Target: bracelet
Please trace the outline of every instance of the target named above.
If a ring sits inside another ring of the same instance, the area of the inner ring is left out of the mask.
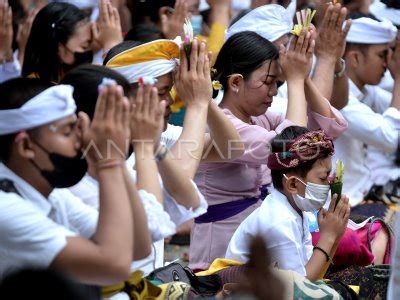
[[[169,150],[165,145],[161,144],[160,144],[155,154],[155,158],[157,162],[159,162],[163,160],[166,156],[168,154]]]
[[[344,75],[346,68],[346,64],[344,59],[342,58],[340,58],[340,62],[342,65],[342,69],[338,72],[334,74],[334,78],[340,78]]]
[[[101,170],[110,168],[119,167],[123,166],[123,161],[115,159],[106,159],[108,160],[104,160],[97,162],[96,166],[98,171]]]
[[[323,249],[317,246],[314,246],[313,249],[313,251],[318,250],[322,252],[326,257],[326,261],[330,263],[332,265],[334,265],[332,257]]]

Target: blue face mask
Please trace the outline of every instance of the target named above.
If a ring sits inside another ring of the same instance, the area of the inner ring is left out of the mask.
[[[202,27],[203,23],[203,19],[202,15],[192,15],[191,18],[191,22],[193,27],[194,35],[195,36],[197,36],[201,34]]]

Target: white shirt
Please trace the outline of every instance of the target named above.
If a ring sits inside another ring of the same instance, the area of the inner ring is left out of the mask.
[[[373,111],[369,105],[371,105],[379,100],[376,87],[366,86],[364,93],[359,90],[353,82],[349,80],[350,91],[348,104],[341,111],[349,125],[347,131],[342,134],[335,142],[335,159],[341,159],[344,163],[345,167],[343,193],[349,196],[351,205],[354,206],[360,203],[365,195],[373,184],[371,163],[367,158],[367,152],[373,147],[384,153],[391,154],[397,152],[399,138],[398,131],[400,128],[400,113],[397,109],[390,107],[381,114]]]
[[[194,209],[188,209],[177,203],[164,186],[160,175],[159,178],[163,194],[163,206],[158,202],[155,196],[143,190],[139,191],[146,215],[148,223],[149,230],[152,236],[153,244],[152,253],[146,258],[138,261],[134,261],[131,267],[131,271],[142,270],[146,276],[152,271],[157,268],[163,267],[164,261],[164,238],[174,235],[178,226],[205,213],[208,206],[204,196],[202,195],[193,181],[192,182],[200,199],[200,205]],[[70,191],[81,198],[84,202],[93,207],[98,209],[99,205],[99,193],[98,182],[87,174],[78,184],[70,188]],[[167,131],[163,133],[161,140],[165,143],[168,148],[172,147],[182,132],[182,127],[169,125]],[[127,161],[127,168],[134,182],[136,182],[137,174],[134,169],[135,161],[135,154],[133,153]]]
[[[379,84],[379,87],[391,93],[393,92],[394,86],[394,80],[389,70],[386,70],[384,76]]]
[[[39,268],[48,268],[56,256],[63,250],[67,243],[67,237],[79,235],[88,239],[94,235],[97,226],[98,212],[82,202],[65,189],[56,190],[46,199],[36,190],[4,165],[0,163],[0,179],[7,179],[13,182],[15,187],[21,195],[0,191],[0,278],[4,277],[8,272],[30,267]]]
[[[160,141],[169,149],[171,149],[179,138],[182,133],[183,129],[183,127],[179,126],[171,125],[173,124],[168,124],[167,128],[161,135],[161,137]]]
[[[169,215],[165,212],[161,203],[159,203],[154,195],[149,193],[144,190],[140,190],[138,191],[145,211],[148,223],[148,227],[152,237],[153,241],[157,241],[173,235],[176,231],[176,224],[171,219]],[[81,199],[85,203],[98,210],[99,208],[99,182],[88,174],[77,184],[69,189],[73,194]],[[136,173],[132,171],[132,177],[136,182]]]
[[[244,263],[248,261],[249,255],[249,242],[254,236],[259,235],[265,238],[266,246],[269,252],[272,263],[277,263],[280,269],[291,270],[306,276],[306,271],[305,267],[309,260],[312,254],[312,244],[311,235],[309,229],[308,219],[304,213],[301,217],[289,203],[287,199],[283,194],[276,190],[272,190],[271,194],[263,201],[262,205],[243,221],[234,234],[229,244],[226,254],[226,258],[240,261]]]
[[[1,83],[10,79],[18,77],[21,75],[21,67],[20,63],[18,59],[18,51],[15,51],[13,55],[13,60],[9,62],[3,62],[0,66],[0,83]]]
[[[372,146],[369,149],[367,156],[367,160],[369,161],[370,167],[373,172],[371,173],[372,179],[374,184],[379,185],[383,185],[387,184],[390,180],[395,180],[400,177],[400,167],[395,164],[396,153],[387,153],[382,151]],[[374,101],[365,104],[371,107],[374,112],[383,114],[389,107],[391,103],[392,99],[392,93],[387,91],[383,89],[379,86],[380,87],[374,87],[375,94]]]

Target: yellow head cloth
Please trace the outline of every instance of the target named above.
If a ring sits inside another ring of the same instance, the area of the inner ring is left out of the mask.
[[[171,72],[175,69],[180,55],[180,48],[177,42],[170,40],[156,40],[124,51],[117,55],[107,62],[106,66],[115,70],[123,75],[128,79],[130,83],[136,83],[142,77],[150,77],[154,79]]]

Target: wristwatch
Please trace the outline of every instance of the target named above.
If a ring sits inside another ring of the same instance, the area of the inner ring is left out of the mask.
[[[338,72],[334,74],[335,79],[336,78],[340,78],[344,75],[346,67],[346,64],[344,59],[342,58],[341,57],[339,61],[341,65],[341,70]]]

